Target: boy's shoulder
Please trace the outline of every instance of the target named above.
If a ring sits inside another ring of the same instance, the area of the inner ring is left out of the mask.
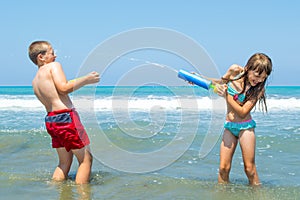
[[[48,63],[41,66],[38,67],[40,68],[48,68],[53,67],[60,66],[62,65],[58,62],[54,61],[55,62]]]
[[[53,70],[57,69],[61,69],[62,67],[62,65],[58,62],[52,62],[47,64],[46,64],[40,67],[39,66],[39,71],[47,71],[51,72]]]
[[[51,67],[62,67],[62,65],[58,62],[55,61],[47,64],[48,65]]]

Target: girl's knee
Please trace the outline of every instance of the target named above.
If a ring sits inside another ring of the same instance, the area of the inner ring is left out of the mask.
[[[231,167],[230,165],[220,165],[219,169],[219,173],[222,174],[229,174]]]
[[[255,164],[248,164],[250,165],[245,165],[244,168],[244,170],[247,175],[248,176],[252,177],[253,176],[256,174],[256,169]]]
[[[219,167],[219,171],[218,182],[221,183],[228,183],[229,181],[230,166],[221,166]]]

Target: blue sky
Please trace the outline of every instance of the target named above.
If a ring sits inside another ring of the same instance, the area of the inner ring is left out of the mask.
[[[203,47],[217,66],[222,75],[230,65],[236,63],[244,66],[249,57],[256,52],[263,52],[269,55],[273,62],[274,71],[270,79],[270,85],[299,85],[300,68],[298,59],[300,58],[300,2],[295,0],[285,1],[258,0],[246,1],[207,1],[195,0],[183,1],[159,0],[145,1],[139,0],[118,1],[114,0],[106,1],[61,1],[12,0],[8,1],[1,1],[0,6],[1,32],[1,62],[0,85],[30,85],[37,69],[29,60],[27,54],[27,49],[32,40],[49,40],[57,51],[57,61],[62,62],[66,75],[70,79],[76,76],[80,67],[88,55],[97,45],[116,34],[133,29],[147,27],[159,27],[177,31],[193,39]],[[115,85],[114,79],[103,78],[105,85]]]

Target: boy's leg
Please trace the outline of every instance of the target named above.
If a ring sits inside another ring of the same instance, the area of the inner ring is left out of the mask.
[[[73,153],[76,157],[79,163],[78,172],[77,170],[76,178],[75,182],[78,184],[85,184],[89,182],[91,171],[92,163],[92,159],[93,161],[92,155],[90,151],[89,146],[87,146],[80,149],[72,150]]]
[[[228,183],[229,181],[229,175],[231,167],[232,158],[236,148],[238,140],[237,139],[231,132],[226,129],[225,128],[223,135],[222,141],[220,147],[220,162],[219,171],[218,182],[221,183]]]
[[[255,161],[255,149],[256,141],[255,136],[254,129],[244,130],[240,135],[240,143],[243,159],[244,165],[244,169],[247,176],[249,180],[250,185],[259,185],[260,183],[258,175],[256,168]]]
[[[66,179],[68,175],[72,162],[73,158],[73,154],[71,151],[69,152],[68,153],[64,147],[61,148],[56,148],[56,150],[58,154],[59,159],[59,163],[53,174],[53,175],[52,179],[56,181],[61,181]]]

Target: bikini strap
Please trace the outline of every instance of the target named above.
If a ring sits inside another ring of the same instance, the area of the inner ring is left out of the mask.
[[[241,78],[244,74],[244,72],[241,73],[236,76],[235,76],[233,80],[237,80]]]

